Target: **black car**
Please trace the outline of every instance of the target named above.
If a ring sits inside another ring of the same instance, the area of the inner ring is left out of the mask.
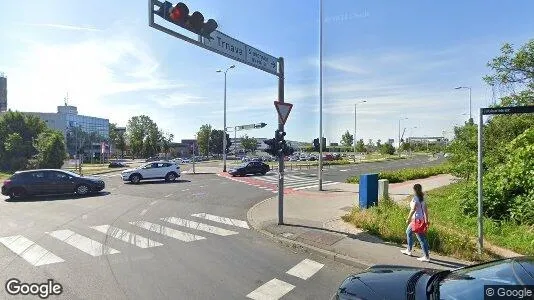
[[[424,268],[384,265],[374,266],[358,274],[352,275],[345,279],[332,299],[415,299],[483,299],[489,285],[500,285],[504,286],[511,285],[534,285],[534,257],[523,256],[513,258],[498,260],[451,270],[439,270]],[[491,291],[497,293],[497,289]]]
[[[234,169],[230,169],[228,173],[233,176],[244,176],[248,174],[260,174],[265,175],[270,169],[269,165],[259,161],[252,161],[250,162],[246,162]]]
[[[122,168],[127,167],[127,165],[121,162],[109,162],[111,163],[107,166],[110,168]]]
[[[39,169],[35,170],[19,171],[14,173],[9,179],[5,181],[1,189],[1,193],[13,199],[19,199],[28,196],[39,195],[62,194],[72,194],[85,195],[94,192],[102,191],[105,187],[105,183],[100,178],[94,177],[85,177],[69,171],[56,169]]]

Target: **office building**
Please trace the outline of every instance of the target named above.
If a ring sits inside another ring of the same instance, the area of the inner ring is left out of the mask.
[[[0,112],[4,112],[7,111],[7,77],[4,76],[4,74],[0,74]]]

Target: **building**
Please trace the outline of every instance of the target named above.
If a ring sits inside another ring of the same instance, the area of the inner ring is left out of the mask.
[[[101,152],[101,142],[109,141],[109,119],[100,118],[91,116],[79,115],[76,106],[63,105],[65,106],[57,106],[57,113],[27,112],[23,113],[36,116],[43,120],[48,126],[48,127],[62,132],[67,140],[67,134],[73,131],[74,128],[79,128],[86,133],[95,133],[99,135],[99,140],[91,141],[91,145],[90,149],[86,149],[86,154],[93,156]],[[75,146],[68,144],[68,153],[72,155],[76,152]]]
[[[4,76],[4,74],[0,74],[0,112],[4,112],[7,111],[7,77]]]
[[[449,140],[447,138],[443,137],[408,137],[406,141],[410,144],[437,144],[444,145],[448,144]]]

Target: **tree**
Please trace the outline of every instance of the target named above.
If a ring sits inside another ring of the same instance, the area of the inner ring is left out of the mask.
[[[384,155],[393,155],[395,153],[395,149],[392,144],[387,143],[379,145],[379,149],[380,153]]]
[[[208,155],[209,149],[209,144],[212,131],[212,126],[208,124],[203,124],[205,125],[202,125],[197,133],[198,152],[200,153],[204,153],[204,155]]]
[[[354,140],[354,136],[347,130],[342,136],[341,141],[342,146],[349,147],[353,145]]]
[[[356,151],[360,153],[365,153],[366,151],[365,143],[364,143],[363,139],[359,139],[361,140],[357,141],[356,146]]]
[[[376,143],[376,148],[379,149],[380,149],[382,145],[381,140],[382,139],[378,139]]]
[[[157,125],[146,115],[132,117],[128,122],[127,131],[127,140],[134,157],[149,157],[154,155],[160,151],[160,132]]]
[[[247,135],[243,135],[245,136],[241,137],[241,144],[245,151],[246,152],[255,152],[257,149],[257,140],[253,137],[248,137]]]
[[[47,130],[39,135],[34,144],[38,152],[37,159],[37,165],[39,168],[58,169],[62,166],[67,155],[66,150],[65,141],[62,133],[57,131],[51,130]]]
[[[215,154],[223,154],[223,141],[224,131],[222,130],[212,130],[210,137],[210,141],[209,143],[210,147],[210,151]],[[231,144],[230,138],[228,134],[226,134],[226,151],[228,154]]]
[[[115,149],[118,149],[121,153],[121,157],[124,156],[124,153],[126,149],[126,141],[125,134],[123,131],[119,131],[117,130],[117,126],[115,123],[111,123],[109,127],[109,135],[111,143]]]
[[[47,130],[47,124],[36,116],[16,112],[8,111],[0,117],[0,170],[9,171],[14,171],[26,168],[30,158],[38,153],[33,144],[33,140],[41,133]]]
[[[457,176],[469,179],[471,175],[476,172],[477,162],[477,151],[478,147],[477,136],[478,131],[476,125],[467,122],[464,126],[454,128],[455,137],[449,146],[447,151],[452,154],[449,159],[450,160],[453,174]]]
[[[162,131],[161,130],[159,134],[160,136],[161,148],[165,154],[165,157],[167,157],[168,152],[169,154],[170,146],[174,138],[174,135],[171,133],[167,133]]]

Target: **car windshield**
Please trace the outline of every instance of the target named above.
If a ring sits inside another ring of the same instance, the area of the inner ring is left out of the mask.
[[[61,171],[73,177],[80,177],[82,176],[78,174],[70,171],[64,170]]]

